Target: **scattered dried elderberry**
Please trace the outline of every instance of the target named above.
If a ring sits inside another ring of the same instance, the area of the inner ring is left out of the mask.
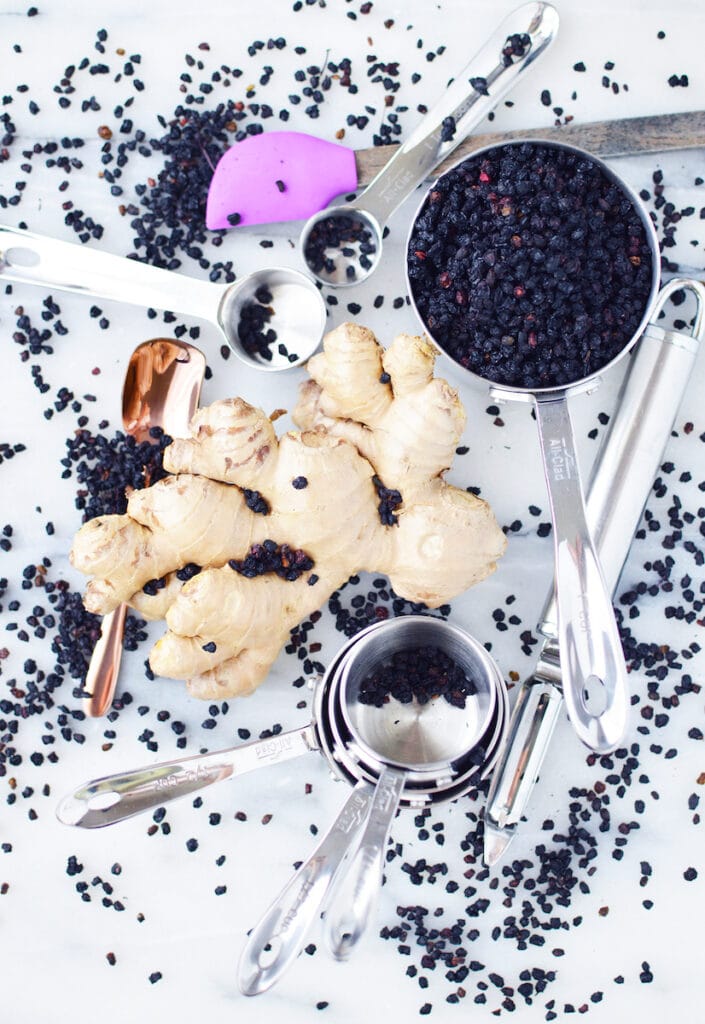
[[[82,511],[84,522],[100,515],[125,513],[127,506],[127,494],[157,481],[166,475],[162,463],[163,450],[172,439],[156,426],[150,432],[153,440],[138,443],[132,436],[119,431],[111,439],[82,428],[66,441],[67,455],[61,462],[65,468],[62,475],[65,479],[72,475],[74,463],[77,480],[80,485],[75,501],[76,507]]]
[[[514,62],[514,58],[522,58],[527,52],[531,45],[531,40],[529,35],[525,33],[519,34],[515,33],[508,37],[502,51],[502,62],[504,66],[508,66]]]
[[[265,515],[269,514],[270,510],[270,506],[264,497],[257,490],[243,489],[242,492],[247,506],[253,513]]]

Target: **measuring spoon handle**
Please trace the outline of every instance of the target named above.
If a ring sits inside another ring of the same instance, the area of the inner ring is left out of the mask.
[[[606,754],[620,745],[627,731],[630,700],[625,662],[611,599],[587,523],[572,426],[565,395],[536,397],[535,405],[553,524],[555,556],[555,588],[558,612],[558,634],[564,694],[569,718],[580,740],[593,751]]]
[[[55,239],[0,224],[0,278],[27,284],[48,286],[52,288],[185,314],[216,322],[224,287],[127,258],[103,252],[87,246]]]
[[[267,765],[278,764],[319,748],[314,726],[309,726],[283,733],[268,739],[254,741],[234,748],[162,763],[97,779],[86,783],[64,798],[57,807],[56,816],[64,824],[86,828],[96,828],[122,821],[146,810],[153,809],[182,796],[188,795],[234,775],[240,775]]]
[[[415,130],[366,189],[351,205],[373,214],[382,228],[394,211],[411,193],[468,135],[496,106],[522,73],[546,50],[555,37],[559,22],[558,11],[547,2],[529,2],[516,9],[504,20],[479,51],[457,76]],[[526,37],[522,53],[511,54],[510,37]]]
[[[405,772],[386,766],[379,778],[365,827],[358,846],[347,866],[342,866],[340,881],[336,880],[336,887],[331,906],[326,915],[326,936],[331,953],[338,961],[347,959],[361,938],[372,916],[381,885],[388,834],[399,804],[405,781]]]
[[[353,840],[366,818],[373,792],[372,784],[359,782],[344,804],[332,826],[311,855],[282,890],[251,933],[240,960],[239,971],[239,986],[242,993],[248,996],[261,994],[277,982],[300,952],[304,942],[322,907],[338,867],[347,855]]]
[[[83,701],[83,711],[90,717],[102,717],[109,708],[115,692],[121,661],[124,628],[128,609],[126,604],[122,603],[102,619],[101,634],[94,648],[86,675],[84,691],[91,696],[86,696]]]

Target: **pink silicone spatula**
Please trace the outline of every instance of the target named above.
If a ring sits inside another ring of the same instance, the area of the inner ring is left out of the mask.
[[[247,138],[228,149],[218,162],[208,192],[206,212],[207,229],[221,229],[233,226],[307,219],[310,215],[326,207],[331,200],[342,194],[356,191],[358,180],[355,152],[348,148],[303,133],[291,132],[269,132]]]

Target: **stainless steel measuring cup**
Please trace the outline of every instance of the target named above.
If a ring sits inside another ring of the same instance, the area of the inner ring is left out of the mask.
[[[327,312],[320,291],[308,276],[290,268],[273,268],[258,270],[231,284],[216,284],[83,246],[0,225],[0,279],[42,286],[149,307],[154,307],[202,319],[217,326],[235,355],[248,365],[267,371],[283,370],[304,363],[318,347],[324,332]],[[275,332],[276,338],[268,347],[272,359],[248,351],[238,332],[242,319],[252,307],[262,307],[266,312],[266,329]]]
[[[489,147],[474,153],[470,159],[478,161],[491,152],[529,143],[571,151],[597,165],[608,179],[615,183],[630,202],[641,220],[651,253],[651,286],[641,320],[634,334],[611,361],[592,374],[560,386],[531,389],[504,385],[469,371],[450,356],[436,340],[417,308],[407,266],[407,285],[414,310],[442,354],[466,377],[487,387],[496,400],[515,400],[534,403],[553,524],[558,630],[566,705],[573,727],[583,743],[602,754],[611,751],[623,741],[628,725],[629,699],[626,668],[611,601],[586,520],[583,494],[567,398],[596,388],[604,374],[632,348],[651,317],[659,286],[659,246],[654,227],[637,194],[605,163],[576,147],[536,139]],[[435,184],[427,193],[416,214],[409,233],[410,241],[418,218]]]
[[[340,665],[350,648],[372,632],[395,630],[402,619],[421,619],[449,629],[458,629],[436,617],[406,616],[372,625],[345,643],[323,676],[311,681],[313,692],[312,720],[307,726],[229,748],[120,772],[86,782],[60,801],[55,814],[66,825],[91,829],[111,825],[231,777],[236,777],[259,768],[287,761],[313,751],[321,751],[334,776],[352,782],[377,780],[380,761],[368,766],[343,748],[350,740],[347,733],[332,721],[340,706]],[[452,798],[472,788],[464,758],[448,764],[448,771],[428,772],[419,784],[412,778],[402,800],[405,805],[420,807],[440,796]],[[483,672],[492,672],[492,684],[499,697],[483,743],[496,755],[501,729],[505,727],[508,707],[504,682],[498,668],[481,645],[465,634],[477,650]]]
[[[555,37],[559,22],[558,12],[548,2],[530,2],[516,9],[504,20],[481,49],[452,82],[415,130],[360,196],[349,203],[330,207],[312,216],[304,226],[299,243],[306,267],[320,283],[332,286],[347,286],[360,283],[374,271],[381,257],[384,226],[393,213],[412,192],[463,140],[497,104],[523,72],[546,50]]]
[[[58,804],[57,817],[66,824],[91,829],[115,823],[197,791],[224,779],[317,750],[323,754],[334,777],[349,782],[354,788],[326,836],[279,895],[252,934],[241,959],[240,983],[243,993],[254,996],[272,986],[300,952],[307,934],[335,883],[338,867],[356,851],[356,841],[369,820],[371,829],[364,838],[366,847],[384,848],[384,837],[378,838],[382,802],[388,784],[378,785],[386,766],[382,754],[374,749],[379,733],[362,721],[361,736],[348,732],[342,709],[354,692],[343,686],[341,669],[354,646],[379,636],[378,656],[393,644],[426,643],[441,647],[462,665],[478,686],[478,707],[465,710],[450,707],[440,715],[431,709],[397,723],[395,704],[382,713],[388,721],[382,731],[384,750],[409,751],[409,760],[402,765],[403,788],[396,798],[402,805],[417,807],[462,796],[487,777],[503,743],[509,716],[508,694],[498,667],[481,644],[455,626],[432,616],[404,616],[368,627],[345,643],[325,673],[313,685],[312,723],[302,728],[226,750],[166,762],[93,780],[79,787]],[[451,714],[460,716],[451,731],[453,741],[447,748],[433,733]],[[367,903],[375,898],[379,884],[378,876],[367,871],[363,880]],[[355,930],[356,942],[370,914],[358,897]],[[350,922],[343,922],[345,950],[352,949]],[[371,811],[376,788],[379,800],[374,816]],[[354,709],[347,718],[355,724]],[[406,733],[407,743],[397,742]],[[418,748],[410,743],[415,735]]]
[[[381,884],[388,835],[405,786],[415,776],[457,774],[459,762],[471,757],[483,740],[499,703],[494,662],[474,639],[450,624],[423,617],[409,616],[395,619],[389,630],[372,632],[351,648],[340,665],[340,706],[351,740],[368,760],[379,764],[379,775],[366,825],[350,863],[338,885],[325,921],[328,945],[336,959],[346,959],[359,942],[371,918]],[[381,707],[359,702],[365,679],[376,670],[383,672],[395,653],[429,644],[441,648],[475,684],[475,692],[465,700],[462,710],[440,697],[424,703],[402,703],[391,695]],[[485,751],[473,759],[477,772],[485,758]]]
[[[347,748],[356,752],[358,759],[370,763],[397,767],[408,773],[410,781],[449,772],[483,737],[494,716],[498,701],[498,684],[495,664],[484,647],[471,636],[452,623],[427,616],[407,615],[391,620],[386,629],[367,632],[347,653],[340,665],[340,687],[335,693],[347,730]],[[477,691],[466,699],[465,707],[460,709],[440,697],[421,704],[416,700],[405,703],[390,695],[381,707],[359,701],[365,679],[377,670],[382,673],[396,653],[425,646],[440,648],[475,684]]]
[[[349,807],[345,804],[327,836],[276,898],[250,936],[240,960],[239,983],[243,994],[258,995],[276,983],[301,949],[312,924],[332,894],[326,916],[326,938],[335,958],[346,959],[362,936],[372,915],[380,886],[388,831],[399,803],[419,807],[435,799],[453,799],[477,784],[487,768],[487,756],[495,757],[505,733],[508,710],[506,688],[495,662],[478,642],[456,626],[433,617],[412,615],[371,626],[347,644],[330,669],[334,681],[325,694],[325,729],[330,731],[328,741],[359,798],[368,806],[351,828]],[[476,693],[466,698],[465,709],[454,707],[440,696],[426,704],[405,704],[391,697],[381,708],[361,704],[358,699],[361,683],[370,672],[383,666],[397,651],[420,645],[435,645],[452,658],[476,684]],[[341,830],[347,835],[347,845],[341,840]]]

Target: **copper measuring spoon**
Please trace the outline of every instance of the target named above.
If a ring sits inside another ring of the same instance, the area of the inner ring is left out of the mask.
[[[205,355],[194,346],[171,339],[158,338],[140,344],[131,355],[124,382],[122,398],[123,429],[139,443],[154,440],[149,431],[157,426],[173,437],[187,437],[190,421],[197,408],[206,364]],[[121,658],[124,627],[128,606],[123,603],[103,618],[101,633],[93,652],[83,688],[89,695],[83,700],[83,710],[89,717],[102,717],[110,707],[117,683]]]

